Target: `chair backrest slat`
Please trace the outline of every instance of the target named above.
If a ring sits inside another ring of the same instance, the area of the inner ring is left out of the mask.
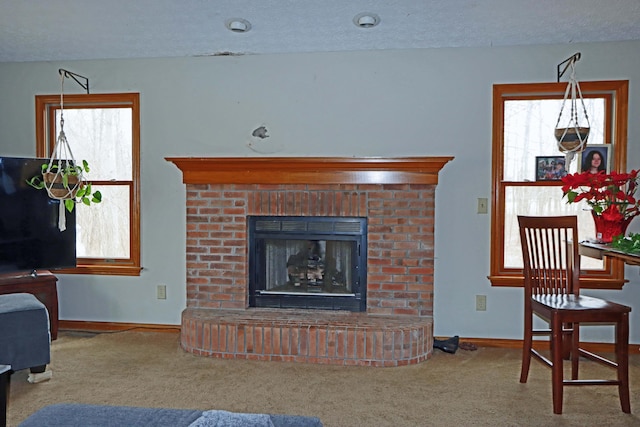
[[[525,289],[528,295],[544,294],[548,295],[579,294],[579,260],[577,244],[577,217],[573,216],[547,217],[536,217],[518,216],[524,265]]]

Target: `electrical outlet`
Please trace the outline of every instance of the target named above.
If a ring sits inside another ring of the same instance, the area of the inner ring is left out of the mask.
[[[486,295],[476,295],[476,311],[486,311],[487,307],[486,306]]]
[[[487,214],[488,212],[488,199],[486,198],[478,198],[477,201],[477,213],[480,214]]]
[[[157,286],[157,299],[167,299],[166,290],[166,285],[162,284],[161,284]]]

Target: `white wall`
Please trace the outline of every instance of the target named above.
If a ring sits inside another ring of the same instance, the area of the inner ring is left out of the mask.
[[[141,93],[142,193],[142,262],[144,269],[140,277],[63,275],[59,281],[60,319],[67,320],[178,324],[185,304],[185,190],[178,168],[163,159],[168,156],[401,156],[455,155],[455,159],[441,170],[436,207],[435,335],[519,339],[522,335],[522,290],[509,288],[491,288],[489,280],[490,215],[476,215],[476,198],[490,197],[492,84],[555,81],[556,65],[579,50],[583,56],[577,68],[579,80],[630,79],[628,168],[640,168],[639,88],[635,83],[640,77],[640,42],[500,48],[442,49],[310,54],[0,64],[0,155],[34,155],[34,95],[59,93],[58,67],[89,77],[92,93],[133,91]],[[632,305],[631,341],[640,344],[640,277],[637,267],[627,267],[629,282],[622,291],[588,292]],[[253,129],[265,125],[271,137],[249,148]],[[487,295],[487,312],[475,312],[475,294]],[[167,283],[167,300],[155,299],[156,284]],[[82,93],[82,89],[71,82],[64,85],[67,93]],[[640,230],[640,221],[631,225],[630,231]],[[600,340],[600,333],[585,337]]]

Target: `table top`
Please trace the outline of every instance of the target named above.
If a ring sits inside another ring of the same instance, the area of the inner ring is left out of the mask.
[[[640,253],[629,253],[613,248],[610,244],[600,243],[593,241],[586,240],[579,242],[579,254],[597,259],[601,259],[605,256],[621,259],[626,263],[630,265],[640,265]]]

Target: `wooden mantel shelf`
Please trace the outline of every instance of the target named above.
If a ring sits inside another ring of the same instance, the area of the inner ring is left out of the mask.
[[[445,164],[455,158],[451,156],[439,156],[437,157],[413,157],[391,158],[367,157],[363,158],[311,157],[262,157],[258,158],[242,157],[167,157],[166,160],[173,163],[182,171],[184,184],[428,184],[435,185],[438,181],[438,174]]]

